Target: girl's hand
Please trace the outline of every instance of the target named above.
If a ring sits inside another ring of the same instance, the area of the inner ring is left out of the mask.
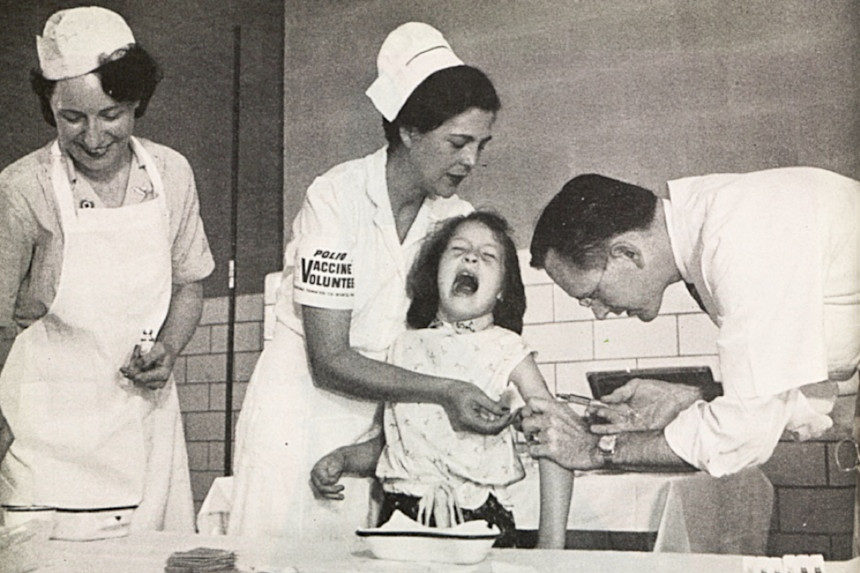
[[[338,449],[326,455],[315,463],[311,471],[311,482],[315,497],[333,500],[344,500],[343,492],[344,486],[338,482],[345,469],[346,462],[342,451]]]
[[[442,404],[446,412],[452,427],[456,431],[467,431],[489,435],[498,433],[511,423],[513,416],[508,407],[497,401],[490,399],[482,390],[471,384],[456,380],[450,380]]]

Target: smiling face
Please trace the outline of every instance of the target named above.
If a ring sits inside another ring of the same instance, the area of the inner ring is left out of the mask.
[[[134,113],[138,103],[120,103],[105,94],[98,76],[90,74],[57,81],[51,99],[51,105],[57,126],[59,144],[72,158],[78,168],[88,175],[97,175],[111,172],[119,168],[128,156],[129,142],[135,123]]]
[[[432,131],[422,133],[414,129],[401,128],[403,142],[409,150],[409,158],[418,179],[417,184],[427,196],[450,197],[455,193],[459,185],[471,172],[480,159],[482,151],[491,138],[491,132],[495,117],[495,113],[477,108],[471,108],[466,111],[448,120]]]
[[[438,317],[447,322],[468,320],[489,315],[492,319],[492,312],[503,289],[504,272],[504,248],[491,229],[479,221],[465,221],[455,230],[440,258],[437,280],[439,296]]]
[[[550,278],[568,295],[577,299],[582,306],[589,307],[598,320],[602,320],[610,314],[626,314],[646,322],[653,320],[659,311],[665,286],[650,275],[636,260],[635,254],[612,248],[604,269],[583,269],[561,257],[552,248],[547,251],[544,267]]]

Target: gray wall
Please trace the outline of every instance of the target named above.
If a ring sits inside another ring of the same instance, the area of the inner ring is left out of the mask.
[[[204,288],[208,297],[227,293],[227,262],[230,251],[230,207],[232,130],[234,25],[242,26],[239,152],[239,224],[237,267],[239,292],[262,292],[264,274],[280,266],[282,246],[283,108],[282,82],[284,9],[282,3],[263,0],[190,0],[61,2],[54,0],[0,0],[0,70],[0,118],[0,169],[56,136],[41,117],[37,102],[28,85],[28,71],[37,65],[34,37],[41,32],[47,17],[58,9],[84,4],[99,4],[119,12],[127,19],[137,39],[162,65],[165,75],[155,94],[146,115],[138,121],[135,133],[175,148],[188,158],[196,174],[202,214],[217,266]]]
[[[796,164],[815,165],[857,177],[857,59],[858,3],[847,0],[770,0],[743,2],[719,0],[652,0],[509,1],[441,0],[427,2],[319,0],[312,2],[290,0],[286,10],[285,149],[285,220],[288,226],[312,177],[341,161],[367,154],[384,143],[379,116],[363,93],[375,76],[375,54],[388,31],[408,20],[421,20],[440,28],[462,59],[483,69],[494,80],[503,103],[494,138],[484,157],[486,166],[464,183],[463,193],[477,205],[493,205],[514,223],[519,247],[526,246],[541,206],[576,172],[598,171],[654,188],[675,177],[721,171],[741,171]]]

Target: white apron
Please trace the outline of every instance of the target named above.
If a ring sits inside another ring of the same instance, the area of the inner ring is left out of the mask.
[[[170,528],[193,531],[193,511],[184,440],[175,385],[172,380],[160,391],[136,388],[118,372],[142,337],[159,331],[168,311],[171,295],[171,250],[168,211],[162,182],[152,157],[134,137],[130,145],[153,183],[155,199],[119,208],[77,209],[57,142],[52,147],[52,183],[59,210],[64,239],[63,266],[54,301],[46,315],[17,335],[0,377],[0,401],[16,439],[0,467],[0,500],[6,509],[37,506],[58,508],[55,536],[70,538],[93,538],[125,535],[130,530]]]

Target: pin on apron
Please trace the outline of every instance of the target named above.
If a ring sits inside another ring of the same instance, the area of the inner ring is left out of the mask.
[[[0,467],[0,500],[8,514],[27,507],[56,508],[54,537],[81,539],[122,536],[132,529],[158,529],[171,519],[171,513],[187,514],[189,525],[193,519],[187,465],[175,386],[172,381],[159,391],[137,388],[118,371],[146,332],[158,332],[168,312],[171,295],[171,260],[168,213],[162,181],[152,157],[134,137],[130,145],[153,183],[154,200],[118,208],[76,210],[59,144],[52,145],[51,181],[60,212],[64,241],[62,270],[55,298],[47,314],[17,336],[0,377],[0,398],[16,439]]]

